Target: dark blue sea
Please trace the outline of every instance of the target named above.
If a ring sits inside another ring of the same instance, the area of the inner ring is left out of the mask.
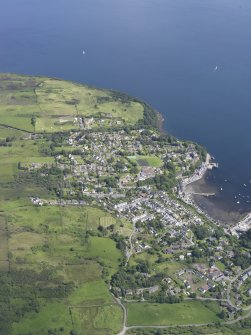
[[[251,0],[245,0],[6,0],[2,0],[0,6],[0,72],[16,72],[22,74],[53,76],[102,87],[120,90],[141,98],[152,105],[162,113],[165,119],[165,129],[176,136],[203,144],[219,163],[219,169],[208,176],[208,182],[219,190],[219,194],[212,202],[227,211],[232,210],[242,212],[251,211],[251,142]]]

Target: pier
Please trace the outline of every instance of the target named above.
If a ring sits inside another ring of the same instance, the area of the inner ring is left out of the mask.
[[[209,170],[213,170],[211,169],[218,168],[219,167],[218,163],[208,163],[207,168]]]
[[[198,195],[207,197],[211,196],[215,196],[217,194],[215,193],[201,193],[193,192],[189,192],[189,194],[194,195]]]

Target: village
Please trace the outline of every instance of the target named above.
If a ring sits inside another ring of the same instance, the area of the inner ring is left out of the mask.
[[[168,136],[160,135],[157,131],[142,128],[125,129],[119,125],[100,131],[91,127],[93,120],[86,120],[80,125],[85,125],[85,131],[71,132],[63,144],[63,148],[55,152],[55,163],[49,165],[34,162],[24,167],[30,171],[35,171],[43,176],[48,176],[53,169],[62,172],[62,188],[59,197],[50,200],[31,197],[32,204],[37,206],[74,205],[78,206],[93,205],[103,208],[119,220],[123,219],[131,223],[131,234],[124,237],[126,247],[125,254],[127,267],[140,255],[158,255],[157,262],[175,265],[177,270],[168,272],[168,275],[161,277],[150,286],[130,288],[126,286],[123,294],[115,287],[113,288],[118,297],[128,300],[142,300],[155,299],[161,291],[165,296],[186,299],[209,299],[218,301],[226,310],[226,314],[230,319],[236,316],[242,308],[249,309],[251,298],[250,286],[245,286],[251,277],[251,272],[237,264],[236,257],[244,257],[236,254],[235,245],[232,241],[232,233],[221,227],[193,204],[190,196],[183,191],[185,185],[198,179],[209,169],[214,167],[210,161],[210,157],[194,143],[183,142]],[[151,270],[139,273],[142,277],[151,279],[151,273],[155,272],[153,264],[149,261]],[[243,251],[248,257],[250,253]]]

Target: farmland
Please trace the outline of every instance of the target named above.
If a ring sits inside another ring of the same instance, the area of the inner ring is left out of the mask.
[[[128,316],[128,326],[137,325],[177,325],[197,323],[210,323],[219,321],[219,320],[215,313],[211,310],[206,307],[200,302],[184,302],[176,304],[159,304],[137,303],[131,303],[127,304]]]

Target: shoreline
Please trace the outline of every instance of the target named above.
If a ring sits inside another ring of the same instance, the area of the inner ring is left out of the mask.
[[[167,132],[164,127],[164,122],[165,120],[163,116],[160,112],[156,111],[157,115],[157,127],[161,134],[167,134]]]
[[[189,205],[193,206],[200,214],[204,215],[207,219],[215,224],[219,225],[223,225],[230,234],[239,236],[239,232],[243,232],[248,230],[251,226],[251,211],[237,218],[237,214],[234,212],[229,212],[210,202],[205,199],[207,198],[217,196],[218,193],[217,190],[209,191],[207,187],[205,187],[206,190],[202,192],[200,189],[197,193],[192,184],[201,181],[204,179],[207,172],[219,167],[218,163],[211,160],[215,158],[208,153],[206,155],[206,159],[195,171],[190,177],[183,177],[179,180],[181,181],[178,196],[180,199]],[[155,110],[157,114],[157,127],[161,134],[168,134],[164,126],[164,119],[163,115],[159,112]],[[200,201],[196,201],[195,197],[199,198],[204,199],[203,206]],[[230,227],[226,227],[227,222]],[[188,188],[190,184],[190,191]],[[217,213],[217,215],[211,215],[213,214]]]
[[[180,199],[192,206],[200,213],[207,217],[208,219],[216,224],[225,226],[228,232],[233,235],[239,236],[241,232],[244,232],[251,228],[251,212],[246,212],[242,217],[236,218],[237,215],[234,211],[230,213],[211,202],[206,198],[217,196],[218,192],[214,189],[210,190],[207,185],[203,185],[203,181],[207,172],[215,168],[218,168],[218,164],[214,162],[211,162],[212,158],[210,154],[207,154],[206,161],[202,163],[200,167],[194,172],[192,176],[188,177],[182,179],[179,194]],[[192,185],[200,182],[202,180],[202,186],[198,187],[199,191],[196,190],[196,186]],[[206,190],[202,192],[201,188],[204,189]],[[199,200],[195,201],[196,196]],[[221,217],[216,219],[214,216]],[[211,215],[216,213],[219,215]],[[235,213],[236,216],[232,215]],[[228,227],[226,226],[228,223]]]
[[[204,215],[205,216],[211,221],[217,224],[219,224],[219,222],[213,218],[195,202],[193,198],[193,194],[199,194],[193,191],[191,191],[187,190],[188,185],[189,185],[200,180],[204,178],[205,175],[208,170],[212,170],[213,166],[218,167],[218,165],[211,165],[217,163],[210,163],[211,159],[212,159],[211,154],[207,153],[205,162],[202,162],[201,166],[189,177],[182,178],[179,193],[179,198],[185,202],[186,203],[194,207],[199,213]],[[216,194],[214,193],[201,193],[201,195],[206,196],[212,196]]]
[[[184,191],[188,185],[199,180],[203,178],[208,170],[212,170],[213,168],[213,166],[218,167],[218,165],[211,165],[217,163],[210,163],[210,162],[212,158],[210,154],[208,153],[207,153],[205,162],[202,162],[201,166],[197,169],[195,171],[192,175],[193,176],[183,178],[182,181],[182,186],[184,187]]]
[[[180,181],[179,198],[188,204],[193,206],[197,211],[207,217],[209,220],[218,224],[225,224],[220,220],[216,219],[211,215],[209,210],[202,208],[205,206],[200,206],[198,201],[195,200],[196,197],[201,197],[201,199],[217,195],[217,190],[210,193],[206,187],[204,186],[205,191],[203,192],[199,189],[198,193],[191,185],[189,191],[188,186],[194,183],[198,182],[203,179],[208,171],[218,167],[218,163],[212,162],[213,157],[208,153],[207,153],[205,161],[201,163],[201,164],[190,177],[181,177]],[[168,134],[168,132],[165,128],[164,118],[161,112],[157,110],[140,98],[132,97],[126,93],[122,92],[112,89],[100,89],[120,96],[122,95],[128,98],[141,103],[141,104],[149,109],[151,113],[156,113],[156,119],[155,128],[162,134]],[[243,231],[248,230],[251,226],[251,212],[247,212],[240,218],[238,218],[238,221],[231,224],[228,228],[234,234],[238,234],[237,231]],[[217,207],[217,204],[210,202],[212,203],[204,208],[209,208],[210,205],[210,211],[214,212],[220,209],[220,206]],[[77,83],[73,82],[77,85],[93,88],[97,88],[97,87],[82,83]],[[227,210],[221,209],[222,213],[228,214]],[[29,78],[34,76],[29,75],[25,75],[25,77]],[[5,75],[9,75],[12,73],[0,73]],[[48,78],[45,76],[36,76],[42,78]],[[51,77],[57,80],[62,80],[59,78]],[[69,83],[74,81],[68,80]]]

